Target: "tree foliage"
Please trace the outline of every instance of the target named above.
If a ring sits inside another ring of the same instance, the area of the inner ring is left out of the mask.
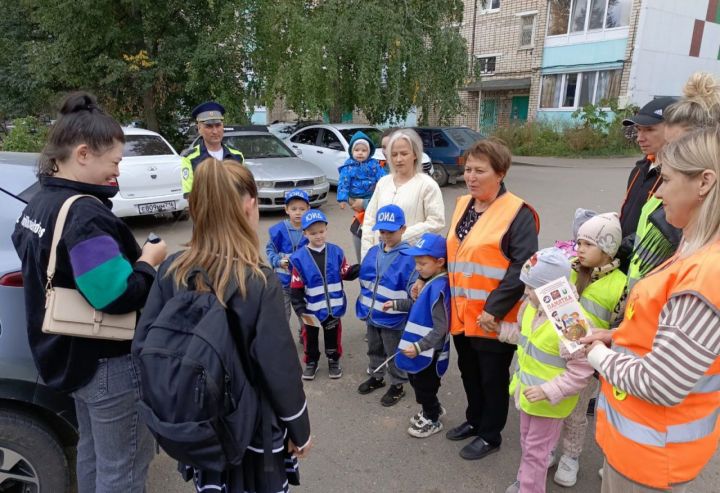
[[[255,90],[270,107],[278,96],[292,109],[299,113],[329,113],[331,120],[338,121],[341,113],[361,109],[373,123],[405,117],[412,106],[420,106],[425,119],[432,111],[442,119],[456,114],[461,107],[457,89],[466,74],[466,45],[457,27],[462,20],[463,1],[407,0],[395,2],[384,0],[287,0],[282,2],[259,2],[256,17],[256,36],[257,48],[254,52]]]
[[[245,123],[248,110],[258,101],[271,106],[279,96],[296,112],[329,113],[334,120],[343,112],[361,109],[373,123],[406,116],[412,105],[421,107],[426,118],[431,112],[445,119],[461,109],[457,89],[466,72],[466,47],[457,27],[462,19],[463,1],[407,0],[392,2],[385,0],[167,0],[0,0],[0,121],[23,115],[49,115],[63,92],[84,89],[96,94],[105,108],[122,121],[140,119],[148,129],[159,130],[172,139],[179,119],[198,103],[208,99],[219,99],[227,109],[226,121]]]
[[[247,64],[247,24],[241,17],[244,0],[171,0],[163,3],[150,0],[22,0],[5,10],[17,13],[11,32],[0,34],[0,47],[14,43],[19,60],[11,70],[0,70],[0,92],[24,92],[23,84],[39,88],[47,101],[51,94],[80,89],[90,90],[98,96],[105,107],[121,120],[142,119],[147,128],[171,133],[176,127],[178,116],[186,113],[197,103],[210,98],[222,99],[229,111],[228,117],[247,120],[243,89]],[[22,98],[10,97],[14,102]]]
[[[31,152],[40,152],[45,144],[47,133],[47,127],[43,124],[35,117],[16,118],[13,123],[13,127],[8,133],[3,140],[0,149],[4,151]]]

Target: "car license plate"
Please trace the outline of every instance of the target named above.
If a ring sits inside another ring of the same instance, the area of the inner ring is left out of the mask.
[[[138,204],[137,206],[140,214],[154,214],[169,211],[174,211],[176,208],[176,201],[166,201],[164,202],[160,202],[144,204]]]

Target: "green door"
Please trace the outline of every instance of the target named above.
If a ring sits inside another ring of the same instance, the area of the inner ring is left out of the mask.
[[[484,133],[492,132],[497,126],[497,99],[487,99],[483,98],[481,103],[480,120],[480,127]]]
[[[529,100],[529,96],[515,96],[512,98],[511,109],[511,118],[510,116],[511,123],[521,123],[527,121],[528,116]]]

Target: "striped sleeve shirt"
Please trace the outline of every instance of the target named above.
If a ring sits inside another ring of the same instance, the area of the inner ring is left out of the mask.
[[[587,359],[596,370],[613,385],[625,390],[630,394],[658,405],[671,406],[681,403],[700,381],[706,371],[720,355],[720,311],[700,297],[690,294],[670,298],[661,312],[658,329],[650,352],[643,357],[597,345],[589,354]]]

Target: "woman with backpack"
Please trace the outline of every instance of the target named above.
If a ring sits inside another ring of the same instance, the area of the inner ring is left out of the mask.
[[[296,458],[304,456],[310,447],[310,428],[306,400],[301,381],[301,369],[291,332],[283,310],[283,289],[271,268],[263,262],[257,234],[259,219],[256,184],[249,170],[233,161],[219,161],[211,157],[196,167],[193,190],[189,197],[189,211],[194,227],[188,248],[171,256],[161,265],[136,331],[133,350],[143,381],[141,410],[148,425],[165,451],[180,461],[180,471],[187,480],[193,478],[197,491],[264,493],[288,491],[288,484],[299,484]],[[191,386],[182,383],[182,378],[191,378]]]
[[[53,310],[46,311],[46,288],[75,295],[79,303],[111,315],[131,314],[127,326],[134,327],[135,313],[142,308],[155,277],[155,267],[166,257],[167,248],[164,242],[145,244],[141,249],[127,225],[112,213],[110,200],[118,191],[117,179],[125,140],[121,126],[98,107],[94,96],[80,91],[66,97],[62,105],[58,119],[51,129],[39,163],[39,189],[18,218],[12,239],[22,263],[28,340],[39,373],[47,385],[60,392],[71,394],[75,402],[79,436],[77,448],[77,486],[80,493],[134,492],[143,490],[154,447],[152,436],[140,420],[137,405],[139,394],[138,377],[130,355],[130,340],[114,340],[45,333],[45,318],[54,319]],[[63,226],[56,227],[62,206],[72,198],[77,199],[69,207]],[[56,249],[52,246],[56,229],[60,235]],[[48,277],[47,272],[54,266],[54,274]],[[52,251],[57,261],[50,262]]]

